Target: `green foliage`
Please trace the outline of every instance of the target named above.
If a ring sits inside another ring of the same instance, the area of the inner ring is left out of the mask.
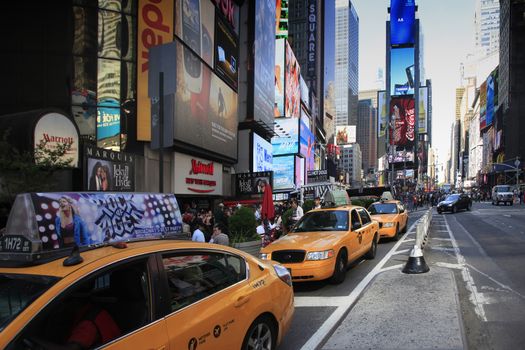
[[[287,227],[290,219],[293,214],[293,210],[294,209],[290,208],[283,213],[281,217],[284,227]]]
[[[315,207],[315,201],[313,200],[305,200],[302,206],[304,213],[305,213],[311,210]]]
[[[256,222],[254,212],[253,210],[247,207],[240,207],[229,219],[229,223],[228,225],[230,233],[230,244],[239,243],[261,239],[256,232],[257,223]]]

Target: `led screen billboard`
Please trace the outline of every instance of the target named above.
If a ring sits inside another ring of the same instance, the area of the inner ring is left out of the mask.
[[[294,165],[295,161],[295,155],[290,155],[288,156],[273,157],[273,190],[285,190],[294,189],[295,185],[294,181],[295,171]]]
[[[481,85],[479,89],[480,93],[479,94],[479,100],[480,126],[480,130],[486,129],[487,125],[486,117],[487,97],[487,81],[484,81]]]
[[[487,90],[486,97],[487,100],[486,105],[486,126],[488,126],[492,125],[494,117],[495,105],[494,106],[495,88],[495,80],[493,74],[490,74],[487,78],[486,82],[487,82],[486,86]]]
[[[301,119],[300,124],[300,154],[305,158],[307,170],[314,170],[314,157],[315,149],[314,151],[315,140],[313,134],[305,123]]]
[[[415,78],[414,74],[415,54],[415,50],[412,46],[411,48],[396,48],[390,50],[390,68],[391,72],[390,91],[391,96],[414,95],[414,82]]]
[[[215,12],[215,7],[211,1],[207,0],[178,0],[175,7],[176,11],[176,23],[175,34],[211,67],[215,66],[214,65]],[[187,59],[193,58],[198,61],[196,56],[189,57],[188,55]]]
[[[274,117],[284,117],[284,101],[285,77],[285,39],[276,39],[275,48],[275,94]]]
[[[272,157],[273,159],[272,151],[272,147],[271,143],[267,141],[255,133],[253,133],[253,151],[252,149],[253,159],[252,168],[254,172],[267,171],[272,171]]]
[[[336,129],[336,137],[335,139],[336,145],[344,145],[351,144],[356,142],[356,126],[354,125],[346,125],[344,126],[337,126]]]
[[[428,131],[428,87],[420,87],[419,89],[418,112],[418,116],[419,134],[426,134]]]
[[[378,99],[378,106],[377,113],[378,119],[377,123],[378,129],[378,138],[381,137],[385,136],[386,132],[388,116],[388,114],[386,96],[386,91],[379,91],[377,101]]]
[[[273,124],[274,107],[275,93],[274,89],[275,71],[275,24],[276,2],[273,0],[255,0],[255,22],[253,58],[254,64],[253,75],[254,92],[253,103],[253,116],[256,121],[261,121],[270,126]]]
[[[295,154],[299,152],[299,118],[276,118],[275,121],[274,132],[278,135],[271,139],[273,150],[273,155]]]
[[[97,107],[97,146],[101,148],[107,148],[116,151],[120,151],[120,110],[118,102],[114,101],[112,103],[113,107]],[[106,102],[107,106],[111,102]]]
[[[174,126],[174,139],[192,145],[233,158],[237,158],[237,93],[211,71],[207,66],[196,59],[195,54],[177,41],[177,87],[175,95]]]
[[[411,97],[398,97],[396,98],[392,98],[390,102],[390,114],[391,118],[390,125],[390,144],[399,146],[412,147],[415,139],[415,100]]]
[[[276,16],[275,20],[276,28],[276,38],[288,38],[288,12],[289,8],[288,5],[289,0],[275,0],[276,6]]]
[[[237,91],[238,86],[238,40],[236,35],[230,29],[226,22],[219,17],[216,18],[215,44],[215,72],[231,86]]]
[[[396,151],[394,156],[391,154],[388,155],[388,162],[391,163],[406,163],[413,162],[414,160],[414,153],[410,151],[402,150],[404,151]]]
[[[296,59],[295,55],[291,47],[286,40],[285,82],[285,117],[300,117],[300,68],[299,64]]]
[[[305,177],[305,159],[297,156],[295,158],[295,180],[296,188],[300,188],[301,187],[306,183],[304,183]]]
[[[300,76],[300,98],[305,107],[309,109],[310,108],[309,89],[307,84],[303,78],[304,77]]]
[[[390,9],[390,44],[393,46],[410,44],[414,44],[415,40],[415,0],[391,0]]]

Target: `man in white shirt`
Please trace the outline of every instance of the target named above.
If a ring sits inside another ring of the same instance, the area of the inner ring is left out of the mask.
[[[292,218],[296,223],[304,214],[302,207],[299,205],[296,199],[292,199],[291,206],[293,210]]]
[[[205,242],[205,236],[202,230],[204,229],[204,222],[203,224],[202,220],[199,220],[197,224],[197,228],[193,233],[192,237],[192,241],[201,242]]]

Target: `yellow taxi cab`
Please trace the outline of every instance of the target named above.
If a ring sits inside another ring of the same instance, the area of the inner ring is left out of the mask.
[[[316,209],[309,211],[299,220],[290,233],[267,246],[261,250],[261,259],[277,261],[290,270],[293,282],[312,281],[329,279],[333,283],[342,283],[346,276],[346,270],[349,263],[363,256],[367,259],[375,258],[379,233],[378,223],[372,220],[366,209],[358,206],[343,206],[339,207]]]
[[[399,238],[400,233],[406,233],[408,224],[408,213],[400,201],[394,200],[383,200],[378,202],[373,203],[368,207],[368,211],[373,219],[379,223],[379,232],[381,238],[390,238],[396,242]]]
[[[182,220],[174,195],[165,194],[40,193],[19,195],[9,217],[6,234],[0,237],[0,349],[46,349],[74,345],[80,348],[133,349],[275,349],[289,328],[294,311],[292,281],[288,270],[279,264],[260,260],[248,254],[227,246],[178,240]],[[34,213],[34,219],[23,220],[17,216],[25,212]],[[74,208],[70,221],[66,214],[68,205]],[[73,222],[73,227],[62,226],[63,221]],[[79,244],[83,241],[89,241],[88,245]]]

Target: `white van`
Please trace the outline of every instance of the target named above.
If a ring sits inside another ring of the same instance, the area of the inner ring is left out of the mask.
[[[506,206],[508,202],[512,206],[513,205],[514,195],[512,186],[508,185],[497,185],[493,187],[492,192],[492,205],[499,205],[502,201]]]

